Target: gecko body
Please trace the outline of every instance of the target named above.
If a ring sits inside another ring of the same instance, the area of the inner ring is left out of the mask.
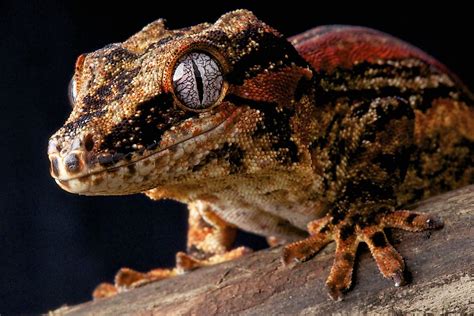
[[[198,267],[236,258],[248,252],[246,247],[231,249],[236,228],[267,236],[272,244],[289,242],[282,251],[285,264],[308,259],[331,241],[336,241],[335,260],[327,281],[330,297],[338,300],[349,287],[357,248],[362,241],[367,244],[383,276],[394,280],[396,285],[403,284],[404,261],[385,237],[384,229],[390,227],[416,231],[442,227],[442,222],[434,216],[407,211],[402,206],[434,194],[474,182],[474,114],[472,94],[446,67],[425,53],[398,39],[368,28],[340,26],[319,27],[288,39],[246,10],[238,10],[224,15],[214,24],[203,23],[186,29],[168,30],[162,19],[152,23],[123,43],[114,44],[78,57],[70,87],[72,112],[64,125],[50,139],[48,150],[52,174],[59,186],[69,192],[88,195],[123,195],[143,192],[153,199],[170,198],[187,204],[190,210],[187,253],[178,253],[176,269],[156,269],[144,274],[125,268],[118,272],[114,285],[102,283],[93,295],[99,297]]]

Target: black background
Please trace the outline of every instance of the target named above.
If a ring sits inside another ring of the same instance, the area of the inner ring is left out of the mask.
[[[468,15],[470,10],[451,1],[444,6],[430,5],[414,7],[408,3],[378,1],[371,5],[354,4],[349,5],[334,1],[314,1],[305,3],[293,0],[283,3],[265,1],[231,4],[227,0],[218,5],[196,1],[191,5],[178,1],[165,2],[154,1],[152,5],[137,1],[100,3],[81,1],[76,2],[14,1],[0,2],[0,167],[2,171],[0,183],[0,313],[39,313],[65,304],[72,304],[88,300],[95,285],[104,280],[110,281],[118,268],[128,266],[141,270],[173,265],[175,251],[184,249],[185,241],[186,217],[185,206],[170,201],[152,202],[142,195],[123,197],[83,197],[69,194],[59,189],[49,176],[46,147],[49,135],[62,125],[70,110],[67,100],[66,91],[76,57],[81,53],[95,50],[109,43],[122,41],[148,23],[160,17],[167,18],[169,28],[183,27],[206,21],[213,22],[224,12],[241,7],[253,10],[260,18],[289,36],[323,24],[351,24],[369,26],[395,35],[412,43],[433,55],[459,75],[469,87],[473,87],[472,19]],[[247,234],[241,236],[239,243],[249,244],[256,249],[264,246],[263,240]]]

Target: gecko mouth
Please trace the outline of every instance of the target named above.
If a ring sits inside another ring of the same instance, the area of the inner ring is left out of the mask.
[[[172,144],[153,152],[136,157],[130,161],[113,166],[94,170],[91,168],[85,168],[85,174],[69,177],[61,177],[56,174],[67,173],[61,171],[65,170],[65,161],[56,155],[50,155],[51,165],[51,175],[60,187],[69,192],[74,193],[95,195],[106,194],[129,194],[150,189],[155,186],[150,184],[156,176],[164,180],[171,177],[170,171],[172,167],[176,167],[173,173],[181,169],[176,165],[181,159],[190,162],[189,155],[195,155],[196,151],[201,148],[206,142],[209,143],[211,138],[218,138],[232,127],[240,115],[239,108],[228,110],[223,119],[198,134],[186,136]],[[194,158],[194,164],[201,162]]]

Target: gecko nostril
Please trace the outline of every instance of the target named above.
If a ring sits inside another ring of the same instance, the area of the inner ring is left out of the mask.
[[[58,178],[59,174],[58,159],[55,157],[51,159],[50,168],[50,173]]]
[[[48,143],[48,147],[47,151],[48,155],[51,155],[60,152],[61,148],[59,144],[58,144],[56,140],[52,140],[52,138]]]
[[[75,173],[81,170],[81,163],[79,158],[76,154],[72,153],[74,154],[69,154],[64,160],[65,169],[71,173]]]
[[[84,139],[84,144],[85,148],[87,151],[91,151],[92,150],[94,146],[94,142],[93,137],[91,134],[87,134]]]

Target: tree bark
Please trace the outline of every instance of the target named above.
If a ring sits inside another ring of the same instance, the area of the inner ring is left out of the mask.
[[[330,300],[326,292],[325,283],[333,258],[334,245],[329,246],[314,258],[291,269],[284,267],[280,261],[281,247],[260,251],[231,262],[200,269],[184,275],[152,283],[110,298],[59,309],[52,314],[83,315],[107,315],[130,314],[149,315],[294,315],[374,313],[404,314],[410,312],[452,313],[469,314],[474,313],[474,257],[473,253],[474,233],[472,228],[474,209],[474,184],[424,201],[413,207],[418,211],[436,213],[444,220],[445,226],[442,230],[418,233],[412,233],[393,230],[390,234],[392,243],[404,257],[407,268],[411,273],[412,282],[400,288],[394,288],[393,282],[382,277],[365,247],[359,253],[352,288],[340,303]]]

